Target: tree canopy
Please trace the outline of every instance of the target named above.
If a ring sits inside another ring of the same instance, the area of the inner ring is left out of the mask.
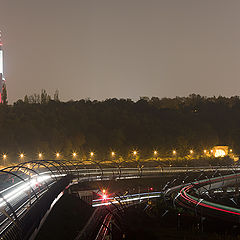
[[[66,155],[71,154],[72,151],[77,151],[82,154],[86,154],[90,151],[95,151],[99,157],[105,157],[112,149],[122,155],[127,155],[131,149],[139,149],[142,155],[152,153],[153,149],[157,149],[162,156],[169,154],[173,149],[177,149],[178,153],[184,155],[191,149],[200,152],[216,145],[230,145],[236,152],[240,152],[240,100],[238,96],[228,98],[224,97],[204,97],[194,94],[187,97],[165,98],[160,99],[156,97],[149,98],[141,97],[139,101],[135,102],[130,99],[108,99],[100,101],[86,99],[77,101],[60,102],[57,90],[53,101],[44,89],[40,95],[25,96],[23,100],[19,100],[12,105],[0,105],[0,151],[16,154],[23,151],[35,157],[38,151],[46,153],[50,159],[54,152],[59,151]]]

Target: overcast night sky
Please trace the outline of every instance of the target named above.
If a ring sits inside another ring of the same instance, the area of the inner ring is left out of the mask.
[[[8,97],[10,103],[29,94],[45,89],[52,94],[59,88],[61,100],[89,98],[101,100],[112,97],[137,99],[141,96],[152,96],[165,97],[186,96],[192,93],[198,93],[205,96],[220,95],[228,96],[240,94],[240,0],[234,0],[0,0],[0,28],[3,32],[5,57],[5,77],[7,81]]]

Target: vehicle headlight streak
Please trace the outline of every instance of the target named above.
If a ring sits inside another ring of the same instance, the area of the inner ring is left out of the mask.
[[[5,199],[8,202],[10,202],[17,198],[25,192],[37,186],[36,185],[36,184],[41,183],[52,177],[49,175],[45,175],[41,176],[35,177],[25,182],[24,182],[19,186],[13,190],[12,190],[8,193],[2,196],[4,197],[0,199],[0,208],[5,206],[6,204],[7,203],[3,200]]]

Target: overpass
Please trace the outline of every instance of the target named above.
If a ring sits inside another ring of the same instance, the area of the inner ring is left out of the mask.
[[[203,171],[202,176],[203,179],[198,179],[196,178],[186,183],[183,180],[182,184],[170,187],[164,192],[165,198],[170,198],[174,206],[179,206],[185,209],[187,209],[193,212],[201,217],[206,217],[208,216],[220,219],[229,221],[235,223],[240,223],[239,193],[240,175],[239,168],[236,168],[222,174],[217,170],[213,176],[207,176]]]
[[[116,180],[136,178],[156,177],[171,173],[175,175],[182,174],[188,176],[189,174],[198,175],[203,171],[211,173],[216,171],[224,173],[229,171],[229,167],[214,168],[214,167],[189,168],[185,167],[145,167],[137,162],[133,163],[125,163],[120,164],[115,162],[98,162],[91,160],[84,161],[76,160],[36,160],[17,164],[19,165],[10,166],[0,170],[0,233],[1,239],[28,239],[34,236],[41,225],[41,223],[49,209],[61,195],[63,190],[75,183],[79,183],[87,181]],[[177,178],[174,178],[172,182],[168,182],[165,187],[167,190],[173,184],[178,182]],[[169,190],[168,195],[176,190],[181,188],[176,188]],[[138,198],[148,198],[151,196],[138,196]],[[134,196],[131,196],[131,201],[134,201]],[[160,196],[157,192],[154,197]]]

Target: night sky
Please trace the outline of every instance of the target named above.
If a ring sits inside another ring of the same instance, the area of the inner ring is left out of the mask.
[[[198,93],[205,96],[221,95],[228,96],[240,94],[240,0],[235,0],[0,0],[0,28],[3,34],[5,57],[5,64],[4,68],[7,85],[9,102],[12,103],[27,94],[31,94],[46,89],[51,95],[58,88],[61,100],[89,98],[101,100],[112,97],[137,99],[141,96],[152,96],[165,97],[186,96],[192,93]]]

